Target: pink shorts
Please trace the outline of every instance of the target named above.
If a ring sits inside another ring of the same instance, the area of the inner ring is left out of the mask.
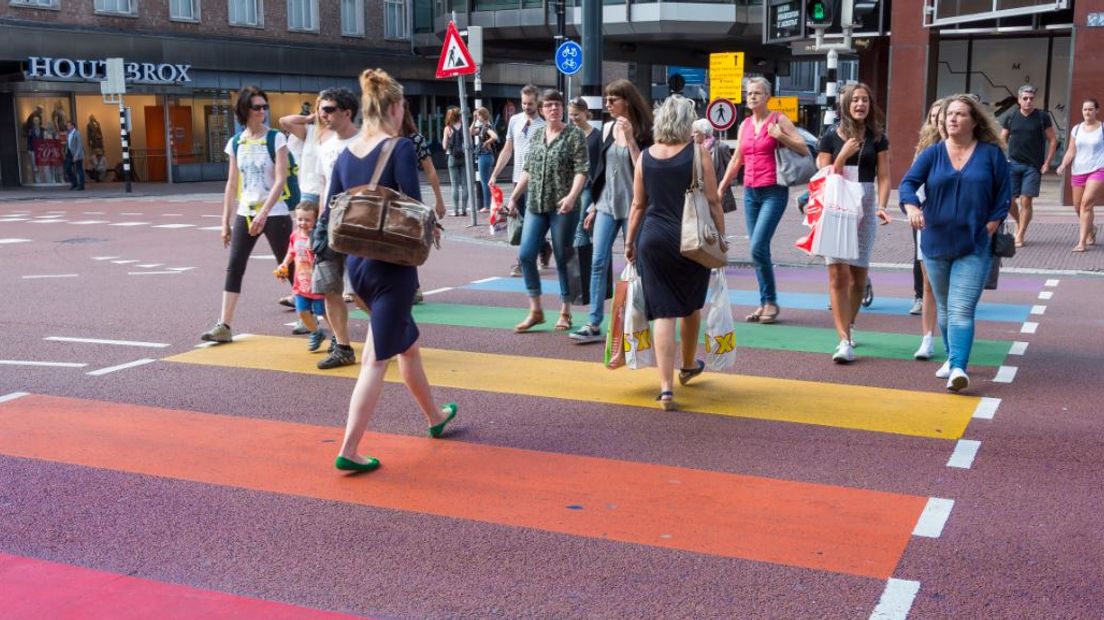
[[[1089,173],[1078,175],[1072,175],[1072,186],[1077,187],[1085,187],[1088,181],[1100,182],[1104,182],[1104,168],[1101,168]]]

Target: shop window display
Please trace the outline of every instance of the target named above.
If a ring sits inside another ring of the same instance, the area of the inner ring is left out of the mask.
[[[69,98],[64,96],[37,96],[33,97],[18,97],[17,102],[18,115],[22,122],[20,137],[21,146],[20,150],[22,182],[26,185],[49,185],[66,183],[64,167],[65,143],[65,125],[69,117]]]

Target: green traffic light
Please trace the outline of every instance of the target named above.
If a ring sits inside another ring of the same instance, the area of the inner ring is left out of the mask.
[[[813,16],[813,20],[821,21],[825,19],[825,15],[824,8],[823,4],[818,3],[814,5]]]

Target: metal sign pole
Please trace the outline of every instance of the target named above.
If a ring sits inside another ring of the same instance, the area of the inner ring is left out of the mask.
[[[464,180],[467,190],[467,202],[471,209],[471,227],[478,226],[478,219],[472,192],[474,183],[472,155],[472,137],[469,128],[469,122],[470,118],[466,96],[465,80],[463,75],[457,77],[458,81],[463,141],[464,149],[464,161],[465,169]]]
[[[132,193],[130,153],[129,144],[129,128],[127,122],[127,113],[122,95],[118,95],[118,100],[120,119],[123,173],[126,193]]]

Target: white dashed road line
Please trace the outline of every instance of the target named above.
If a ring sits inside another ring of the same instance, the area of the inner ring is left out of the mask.
[[[29,393],[25,392],[14,392],[4,395],[0,395],[0,403],[7,402],[29,395]]]
[[[68,222],[72,225],[91,225],[108,223],[108,220],[82,220],[80,221],[74,221]]]
[[[0,238],[0,245],[30,242],[30,239],[12,238]]]
[[[1020,356],[1024,355],[1028,347],[1029,343],[1022,341],[1014,341],[1009,351],[1009,355],[1016,355]]]
[[[1051,300],[1053,297],[1053,291],[1041,291],[1038,295],[1038,299],[1043,300]]]
[[[501,279],[501,277],[491,277],[473,281],[469,284],[481,284],[490,282],[495,281]]]
[[[435,289],[428,291],[423,292],[423,296],[429,296],[444,292],[451,291],[449,290],[454,290],[454,287],[443,287],[441,288]]]
[[[914,536],[933,538],[940,537],[954,505],[954,500],[934,497],[929,499],[913,531]]]
[[[93,260],[100,261],[116,259],[121,258],[118,256],[100,256],[98,257],[91,257]]]
[[[896,579],[890,578],[887,583],[886,587],[876,607],[870,617],[871,620],[904,620],[908,615],[914,600],[921,586],[918,581]]]
[[[114,223],[109,225],[112,226],[123,227],[127,227],[142,226],[149,225],[149,222],[121,222],[119,223]]]
[[[1036,333],[1039,325],[1037,322],[1030,322],[1024,322],[1021,328],[1021,333],[1032,334]]]
[[[47,341],[74,343],[101,344],[123,346],[141,347],[150,348],[166,348],[171,345],[167,343],[162,343],[139,341],[128,341],[122,340],[102,339],[71,337],[66,337],[50,336],[43,339]]]
[[[1012,383],[1017,373],[1018,368],[1014,366],[1009,366],[1001,365],[993,380],[995,383]]]
[[[970,469],[975,458],[980,448],[981,442],[979,441],[962,439],[956,442],[955,448],[946,466],[951,467],[965,469]]]
[[[125,259],[121,260],[112,260],[111,263],[114,264],[128,264],[137,263],[141,261],[138,259]]]
[[[128,275],[179,275],[184,272],[178,271],[143,271],[141,272],[128,272]]]
[[[87,372],[86,375],[96,376],[100,376],[112,373],[117,371],[135,367],[151,363],[157,361],[156,359],[148,358],[144,358],[138,360],[114,366],[103,368],[93,371]]]
[[[997,398],[982,397],[979,402],[972,417],[975,419],[985,419],[992,420],[1001,403],[1001,399]]]
[[[1049,279],[1045,282],[1044,286],[1049,287],[1055,287],[1060,283],[1060,279]]]
[[[42,274],[38,275],[25,275],[20,278],[26,280],[37,279],[49,279],[66,278],[79,277],[79,274]]]
[[[1042,315],[1046,313],[1047,306],[1043,305],[1033,305],[1030,311],[1030,314],[1035,315]]]
[[[156,225],[152,228],[163,229],[174,229],[191,228],[196,226],[192,224],[180,223],[175,224],[170,224]]]
[[[45,367],[76,368],[86,367],[88,365],[84,363],[50,362],[33,361],[21,360],[0,360],[0,365],[22,366]]]

